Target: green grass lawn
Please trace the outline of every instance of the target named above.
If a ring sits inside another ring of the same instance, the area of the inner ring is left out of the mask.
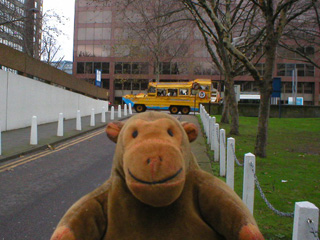
[[[284,212],[294,212],[294,206],[295,202],[304,201],[308,201],[320,208],[320,119],[300,119],[270,118],[269,123],[267,154],[267,158],[256,158],[256,172],[262,188],[269,202],[278,210]],[[287,217],[282,217],[277,215],[266,206],[256,187],[255,194],[254,215],[261,230],[266,239],[270,240],[287,239],[292,239],[293,222],[293,218]],[[240,117],[240,136],[234,136],[236,144],[236,154],[238,159],[242,161],[245,153],[254,152],[254,148],[258,119],[249,117]],[[243,168],[235,165],[235,190],[241,198],[242,196],[243,172]],[[213,161],[212,166],[215,175],[219,176],[219,164]],[[229,124],[220,124],[220,128],[226,129],[227,137],[229,137]],[[216,116],[218,124],[222,116]],[[209,150],[211,156],[214,154]]]

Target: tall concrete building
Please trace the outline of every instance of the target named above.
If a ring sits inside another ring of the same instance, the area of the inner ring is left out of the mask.
[[[209,78],[219,85],[223,85],[222,77],[212,62],[201,35],[196,26],[187,21],[173,25],[168,22],[163,22],[154,16],[155,12],[165,11],[165,4],[159,7],[160,1],[150,1],[142,0],[136,5],[124,7],[123,1],[112,0],[106,1],[78,0],[75,5],[74,54],[73,73],[77,78],[94,84],[96,68],[102,71],[102,87],[109,90],[109,100],[114,103],[120,103],[123,95],[130,93],[138,93],[145,90],[149,81],[187,81],[199,78]],[[274,77],[280,77],[282,81],[282,93],[281,100],[283,104],[287,104],[292,94],[292,70],[296,69],[298,81],[296,97],[302,97],[305,105],[318,105],[320,91],[319,87],[320,71],[312,65],[298,60],[289,60],[289,52],[279,49],[278,58],[275,68]],[[239,85],[242,93],[258,94],[258,88],[250,75],[243,75],[235,78],[235,84]],[[303,51],[307,52],[309,56],[316,59],[317,55],[313,46],[306,45]],[[261,72],[265,66],[263,58],[259,66]],[[169,4],[168,8],[172,9],[177,6]],[[170,22],[176,22],[171,18]]]
[[[0,42],[11,47],[15,49],[26,53],[35,58],[39,58],[40,56],[41,37],[42,13],[42,0],[0,0]]]
[[[138,6],[131,6],[124,11],[119,0],[101,1],[80,0],[76,1],[75,12],[74,53],[74,62],[73,73],[77,78],[94,83],[96,69],[100,69],[102,73],[102,87],[109,89],[110,98],[111,102],[120,102],[123,95],[129,93],[137,93],[145,90],[149,81],[188,81],[197,78],[210,78],[214,75],[218,75],[206,49],[200,33],[195,25],[188,22],[180,23],[173,26],[168,21],[166,26],[157,26],[157,29],[162,29],[162,33],[151,32],[159,22],[153,22],[153,26],[147,26],[146,21]],[[162,9],[166,6],[153,5],[149,0],[149,7],[146,11],[152,12],[155,8]],[[142,33],[143,29],[149,31]]]

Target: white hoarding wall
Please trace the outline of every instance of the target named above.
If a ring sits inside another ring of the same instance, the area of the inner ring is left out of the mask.
[[[27,127],[31,125],[32,116],[37,116],[38,120],[38,124],[53,122],[58,120],[59,113],[63,113],[66,119],[76,118],[77,109],[81,111],[81,116],[86,116],[91,114],[91,109],[94,108],[96,113],[102,113],[102,106],[107,107],[108,102],[94,99],[44,83],[18,75],[0,70],[0,121],[1,130],[5,131],[14,129]]]

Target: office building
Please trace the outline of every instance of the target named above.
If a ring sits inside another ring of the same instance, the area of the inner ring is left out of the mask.
[[[35,58],[39,58],[40,54],[41,36],[42,0],[0,0],[0,42],[11,47],[15,49],[26,53],[31,56]]]
[[[166,36],[159,36],[162,41],[156,43],[161,45],[154,44],[154,49],[149,48],[151,44],[146,38],[155,39],[155,34],[141,36],[143,31],[151,33],[152,28],[160,28],[152,26],[148,26],[143,21],[144,17],[134,6],[130,6],[124,10],[122,1],[111,0],[107,1],[78,0],[75,4],[74,54],[73,73],[80,80],[95,83],[95,73],[96,69],[102,70],[102,87],[109,90],[109,95],[111,103],[121,103],[121,96],[131,93],[145,92],[149,81],[187,81],[199,78],[208,78],[223,83],[223,78],[212,62],[201,35],[196,26],[186,22],[181,25],[174,25],[175,32],[167,30]],[[319,105],[319,86],[320,70],[310,64],[299,61],[286,59],[284,54],[278,53],[285,58],[278,58],[275,68],[274,77],[282,78],[282,103],[287,104],[292,94],[292,70],[297,69],[298,84],[296,97],[303,97],[305,105]],[[259,92],[258,88],[250,75],[243,75],[235,78],[235,84],[240,85],[241,92],[247,92],[251,94]],[[149,1],[141,7],[152,13],[152,8],[157,6],[152,3],[160,1]],[[305,46],[305,51],[309,52],[311,57],[316,57],[312,46]],[[263,71],[264,64],[263,59],[259,65],[261,71]],[[158,59],[152,54],[157,49],[159,54]],[[171,34],[171,38],[167,38]]]

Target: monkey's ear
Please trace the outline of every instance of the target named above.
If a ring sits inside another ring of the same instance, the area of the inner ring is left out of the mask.
[[[124,124],[123,122],[119,122],[118,121],[109,123],[108,124],[106,128],[105,131],[109,139],[114,142],[117,143],[119,132],[120,134],[120,131]]]
[[[189,140],[189,142],[193,142],[197,138],[198,134],[198,129],[196,125],[192,123],[187,122],[183,122],[181,123],[184,129],[188,136]]]

